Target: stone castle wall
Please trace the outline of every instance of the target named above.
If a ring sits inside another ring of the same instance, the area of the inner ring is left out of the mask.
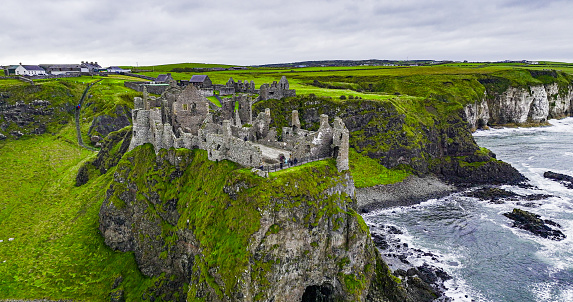
[[[124,82],[124,86],[139,92],[143,92],[144,87],[146,87],[148,92],[151,93],[159,95],[163,94],[164,93],[166,89],[170,87],[168,84],[151,84],[144,82]]]
[[[179,148],[199,148],[207,151],[209,160],[231,160],[243,166],[252,167],[278,163],[278,155],[292,159],[297,158],[336,157],[339,171],[348,170],[349,132],[340,118],[335,118],[333,126],[328,123],[328,116],[321,114],[319,130],[315,131],[301,130],[297,110],[293,111],[291,118],[291,126],[283,128],[281,140],[277,139],[277,130],[270,127],[271,119],[270,110],[266,109],[253,120],[252,113],[252,97],[245,94],[236,95],[229,100],[224,101],[218,112],[220,123],[214,119],[214,114],[209,107],[209,102],[194,85],[189,85],[184,88],[173,86],[166,90],[160,99],[150,98],[144,88],[144,98],[134,98],[133,123],[133,135],[129,150],[137,146],[149,143],[153,144],[157,153],[160,149]],[[275,87],[288,88],[288,83],[280,82]],[[235,102],[239,103],[239,108],[235,111]]]

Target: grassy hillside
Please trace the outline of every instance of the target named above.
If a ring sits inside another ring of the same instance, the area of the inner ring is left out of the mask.
[[[84,161],[93,157],[94,153],[78,147],[74,139],[74,131],[70,124],[56,135],[45,135],[14,141],[0,142],[0,175],[4,175],[0,184],[0,255],[0,298],[10,298],[29,299],[43,297],[51,299],[75,299],[89,301],[107,301],[111,285],[117,277],[123,276],[127,285],[137,294],[137,288],[145,285],[145,280],[138,271],[133,255],[114,252],[106,246],[98,230],[98,212],[105,194],[105,188],[111,179],[111,173],[102,176],[81,187],[74,187],[77,170]]]

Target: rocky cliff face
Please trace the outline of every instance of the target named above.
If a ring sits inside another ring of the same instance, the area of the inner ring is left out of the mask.
[[[509,87],[501,92],[489,91],[484,95],[483,99],[474,103],[466,105],[464,109],[467,121],[473,129],[481,128],[488,125],[521,124],[538,124],[543,123],[552,118],[561,118],[573,115],[573,86],[569,86],[561,89],[557,83],[542,85],[534,85],[523,87]]]
[[[140,271],[151,278],[152,284],[143,298],[160,298],[164,300],[239,301],[348,301],[415,301],[390,273],[373,244],[367,227],[356,211],[353,182],[349,173],[338,173],[334,161],[323,161],[277,173],[269,179],[258,177],[248,170],[238,169],[233,162],[208,162],[206,152],[199,150],[163,150],[156,156],[152,145],[143,145],[125,154],[118,166],[100,212],[100,230],[109,246],[116,250],[134,252]]]
[[[44,85],[22,85],[6,86],[0,87],[0,140],[5,139],[17,139],[26,135],[37,135],[49,132],[54,132],[69,122],[70,114],[74,110],[73,100],[74,96],[73,93],[78,93],[77,88],[73,85],[67,86],[61,83],[52,83]]]
[[[317,127],[320,114],[326,114],[330,116],[340,116],[350,131],[350,146],[360,153],[369,156],[388,168],[400,168],[405,169],[419,176],[434,174],[453,183],[463,185],[517,183],[526,179],[510,165],[495,159],[495,155],[489,151],[480,149],[473,139],[462,109],[453,111],[443,107],[444,102],[437,100],[396,101],[398,104],[391,102],[363,100],[347,100],[343,102],[309,95],[278,101],[255,103],[254,108],[255,114],[267,107],[271,108],[273,124],[278,129],[289,125],[284,117],[298,107],[302,128],[313,129]]]

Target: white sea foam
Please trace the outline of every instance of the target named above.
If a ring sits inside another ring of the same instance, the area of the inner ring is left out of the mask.
[[[454,278],[445,282],[445,285],[447,288],[445,295],[450,298],[455,302],[491,301],[487,299],[480,293],[475,291],[469,286],[467,284],[463,279],[453,275]]]
[[[544,282],[540,283],[534,284],[530,290],[536,297],[537,301],[565,302],[569,302],[573,301],[573,288],[564,288],[556,282]]]
[[[552,126],[534,127],[530,127],[524,128],[520,127],[514,128],[492,128],[488,130],[479,130],[473,133],[473,136],[501,136],[525,134],[539,132],[566,133],[573,133],[573,117],[557,120],[553,119],[548,121]],[[541,139],[546,139],[543,137],[538,137]]]

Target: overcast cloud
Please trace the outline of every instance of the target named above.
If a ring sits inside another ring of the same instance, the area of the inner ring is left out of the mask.
[[[434,59],[495,61],[507,59],[550,60],[573,62],[573,16],[573,1],[527,0],[474,0],[470,1],[422,0],[363,1],[315,0],[274,1],[270,0],[225,1],[145,0],[2,0],[0,7],[0,65],[16,64],[75,63],[82,61],[96,61],[103,65],[150,65],[185,62],[195,62],[252,65],[311,60],[340,59]]]

